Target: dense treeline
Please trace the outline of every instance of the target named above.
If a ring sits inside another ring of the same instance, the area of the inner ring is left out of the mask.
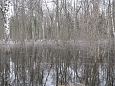
[[[10,38],[13,40],[23,40],[27,39],[28,40],[33,39],[37,40],[38,39],[62,39],[62,40],[79,39],[95,40],[102,39],[106,39],[110,38],[113,34],[114,33],[115,21],[115,12],[114,0],[51,0],[26,0],[2,0],[1,3],[1,7],[0,16],[2,20],[1,24],[1,37],[4,35],[2,33],[5,33],[3,29],[3,22],[6,23],[8,22],[8,18],[4,18],[7,17],[7,13],[9,5],[10,3],[11,5],[13,10],[12,15],[9,20]]]

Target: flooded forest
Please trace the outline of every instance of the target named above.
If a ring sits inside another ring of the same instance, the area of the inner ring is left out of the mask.
[[[114,44],[115,38],[115,0],[0,0],[0,86],[115,86],[115,42]]]

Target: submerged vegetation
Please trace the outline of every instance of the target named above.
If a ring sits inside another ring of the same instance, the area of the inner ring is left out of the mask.
[[[111,44],[108,42],[100,43],[100,44],[97,42],[93,42],[93,44],[89,42],[84,42],[86,43],[75,41],[64,41],[66,42],[60,41],[56,41],[58,42],[45,40],[43,41],[36,41],[26,42],[22,44],[20,43],[11,44],[7,44],[3,47],[0,49],[0,59],[1,63],[0,68],[1,77],[0,82],[1,86],[18,86],[16,85],[22,86],[59,86],[59,84],[63,86],[67,86],[72,83],[73,85],[71,86],[79,86],[78,83],[84,84],[86,86],[106,86],[104,85],[111,86],[115,86],[110,84],[114,84],[114,63],[115,61],[113,56],[114,56],[113,50],[111,50]],[[50,83],[52,82],[52,85],[50,85],[47,83],[51,82]]]

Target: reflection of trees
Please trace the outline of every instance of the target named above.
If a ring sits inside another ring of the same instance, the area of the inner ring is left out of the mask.
[[[75,82],[84,83],[85,85],[92,86],[98,86],[105,80],[107,85],[109,84],[113,84],[114,82],[113,75],[110,74],[114,74],[114,65],[115,64],[111,63],[115,61],[110,62],[113,54],[111,54],[111,49],[109,48],[108,49],[102,46],[103,45],[98,45],[97,47],[93,46],[88,47],[88,46],[83,48],[83,47],[76,46],[72,47],[71,45],[67,44],[66,43],[63,47],[49,46],[50,45],[39,46],[31,45],[27,47],[21,45],[18,47],[10,48],[10,51],[5,50],[5,48],[0,49],[1,58],[0,59],[2,60],[1,62],[0,69],[1,77],[0,81],[1,85],[5,85],[7,86],[8,84],[15,85],[20,85],[27,86],[32,85],[32,86],[42,85],[46,86],[48,81],[48,79],[51,75],[53,69],[54,70],[53,74],[55,77],[52,76],[54,85],[55,84],[65,85],[71,84],[69,83],[78,84]],[[10,57],[14,65],[14,75],[15,77],[12,83],[10,81]],[[103,75],[100,74],[100,69],[102,73],[104,71],[105,71]],[[108,61],[108,57],[109,55],[109,59]],[[99,77],[103,77],[103,81],[102,78]],[[57,45],[60,46],[60,45],[61,44]],[[46,74],[47,72],[47,76]]]

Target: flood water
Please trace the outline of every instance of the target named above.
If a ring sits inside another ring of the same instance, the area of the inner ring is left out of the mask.
[[[114,52],[115,52],[111,46],[111,43],[108,42],[100,43],[78,42],[70,42],[72,43],[67,42],[63,42],[57,43],[52,41],[52,42],[37,43],[19,44],[15,44],[11,45],[5,44],[7,45],[1,45],[0,50],[0,86],[58,86],[62,85],[67,86],[115,86],[115,77]]]

